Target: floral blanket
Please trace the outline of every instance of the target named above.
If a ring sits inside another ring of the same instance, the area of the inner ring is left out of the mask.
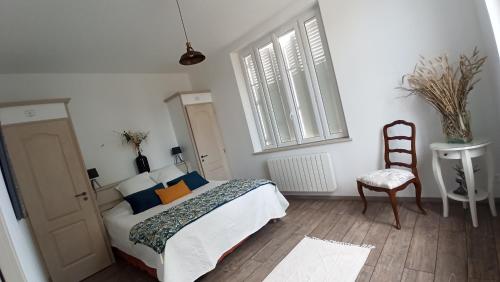
[[[215,209],[261,186],[272,182],[268,180],[260,179],[256,180],[252,179],[235,179],[214,188],[169,209],[147,219],[133,226],[129,235],[129,240],[136,244],[141,243],[151,248],[158,253],[162,253],[165,247],[167,240],[173,236],[183,228],[193,222]]]

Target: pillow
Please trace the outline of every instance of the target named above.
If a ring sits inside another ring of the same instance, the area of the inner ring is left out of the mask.
[[[154,171],[149,174],[150,178],[157,183],[166,183],[185,174],[174,165],[169,165]]]
[[[194,190],[208,183],[210,183],[197,173],[197,171],[193,171],[189,173],[170,181],[166,183],[169,187],[183,180],[189,188],[190,190]]]
[[[120,183],[116,188],[122,195],[124,197],[149,188],[157,184],[157,183],[153,182],[149,176],[149,172],[144,172],[144,173],[137,175],[126,180]]]
[[[181,181],[174,185],[164,189],[159,189],[155,190],[155,192],[159,197],[162,203],[162,204],[166,204],[170,203],[191,193],[191,191],[182,179]]]
[[[133,211],[133,214],[137,214],[161,204],[160,198],[156,195],[155,190],[160,189],[165,187],[162,183],[159,183],[150,188],[134,193],[123,198],[130,204]]]

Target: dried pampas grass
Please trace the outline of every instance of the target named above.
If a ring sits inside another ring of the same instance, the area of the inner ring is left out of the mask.
[[[480,79],[475,77],[481,72],[481,69],[486,60],[486,57],[480,57],[477,48],[474,48],[471,57],[464,54],[460,55],[459,62],[454,66],[449,64],[448,55],[443,55],[431,60],[426,60],[423,56],[416,66],[413,73],[404,75],[402,80],[403,86],[400,88],[410,93],[410,95],[416,95],[423,98],[435,108],[442,115],[443,129],[445,134],[454,141],[459,142],[468,142],[472,140],[469,122],[470,118],[467,108],[467,98],[469,94]]]

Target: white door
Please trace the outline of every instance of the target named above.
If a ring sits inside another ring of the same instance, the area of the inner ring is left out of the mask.
[[[29,219],[33,228],[34,234],[53,281],[79,281],[95,273],[111,264],[111,256],[105,241],[103,229],[98,217],[97,210],[78,146],[69,119],[59,119],[47,121],[4,126],[3,130],[7,148],[15,176],[23,197]]]
[[[202,171],[205,177],[210,180],[226,180],[231,178],[225,154],[225,151],[220,132],[213,107],[211,103],[186,105],[186,109],[190,124]]]

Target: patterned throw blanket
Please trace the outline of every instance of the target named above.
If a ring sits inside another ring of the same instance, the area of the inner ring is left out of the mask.
[[[129,235],[129,239],[136,244],[140,243],[148,246],[158,253],[162,253],[165,247],[167,240],[173,236],[183,228],[193,222],[215,209],[265,184],[272,183],[271,181],[262,179],[256,180],[245,180],[235,179],[214,188],[169,209],[147,219],[133,226]]]

